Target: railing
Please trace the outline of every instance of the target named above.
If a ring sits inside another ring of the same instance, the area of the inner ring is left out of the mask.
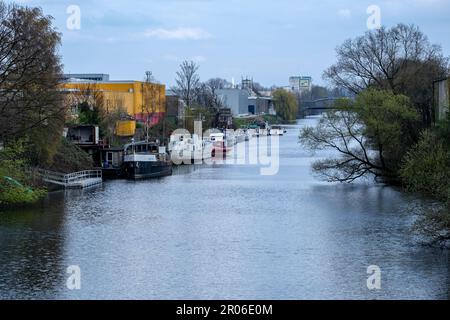
[[[39,170],[39,174],[40,173],[44,181],[51,182],[64,185],[68,185],[82,181],[82,180],[98,178],[102,178],[102,170],[87,170],[68,174],[64,174],[50,171],[46,170]]]

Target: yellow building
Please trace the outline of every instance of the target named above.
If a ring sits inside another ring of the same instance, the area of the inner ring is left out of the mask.
[[[153,125],[159,122],[166,112],[166,100],[165,85],[136,81],[107,81],[103,82],[91,81],[81,81],[79,80],[71,82],[70,80],[60,85],[63,92],[67,93],[67,104],[73,106],[85,101],[94,101],[98,104],[102,105],[103,109],[108,113],[117,111],[121,111],[125,112],[136,120],[146,122]]]

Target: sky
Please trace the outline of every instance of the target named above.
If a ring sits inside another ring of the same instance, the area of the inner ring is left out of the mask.
[[[175,75],[182,60],[193,60],[200,65],[199,73],[202,80],[219,77],[239,82],[244,75],[266,86],[286,86],[290,76],[299,75],[312,76],[314,84],[328,85],[322,78],[323,71],[336,61],[335,48],[347,39],[362,35],[368,31],[367,21],[372,14],[367,12],[370,5],[378,5],[382,25],[389,27],[401,22],[418,25],[431,41],[442,46],[445,55],[450,56],[450,0],[224,0],[18,0],[14,1],[24,5],[42,7],[44,13],[54,17],[54,25],[63,36],[60,51],[65,73],[109,73],[112,80],[143,80],[145,71],[150,70],[158,81],[170,87],[174,84]]]

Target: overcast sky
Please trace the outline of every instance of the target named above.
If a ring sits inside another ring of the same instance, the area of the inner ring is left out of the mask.
[[[200,75],[203,81],[212,77],[235,78],[237,82],[244,76],[249,76],[264,85],[286,85],[290,75],[311,75],[316,84],[325,84],[322,79],[323,70],[335,62],[335,47],[346,39],[360,35],[367,31],[367,8],[371,5],[379,5],[382,25],[391,26],[400,22],[417,24],[429,37],[432,42],[441,44],[446,55],[450,55],[450,0],[258,0],[38,0],[23,0],[18,2],[32,6],[41,6],[45,13],[54,16],[56,28],[63,34],[61,52],[65,72],[78,73],[109,73],[112,80],[142,80],[146,70],[151,70],[157,80],[170,86],[174,83],[175,72],[183,59],[192,59],[200,64]],[[78,5],[81,11],[81,27],[78,31],[67,29],[68,9],[69,5]]]

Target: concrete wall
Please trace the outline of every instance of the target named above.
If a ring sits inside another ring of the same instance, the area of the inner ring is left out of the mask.
[[[217,94],[222,101],[225,107],[231,109],[231,111],[234,116],[242,114],[248,114],[248,101],[249,96],[247,90],[233,89],[220,89],[222,90],[217,90]]]
[[[265,114],[269,114],[271,110],[271,106],[273,105],[272,100],[266,97],[250,97],[248,100],[248,105],[253,109],[251,106],[254,106],[255,114],[259,114],[263,113]]]
[[[450,82],[447,78],[447,80],[443,80],[438,82],[435,82],[434,86],[435,100],[435,104],[436,120],[443,120],[446,116],[449,110],[450,102],[450,96],[449,92],[450,88]]]

